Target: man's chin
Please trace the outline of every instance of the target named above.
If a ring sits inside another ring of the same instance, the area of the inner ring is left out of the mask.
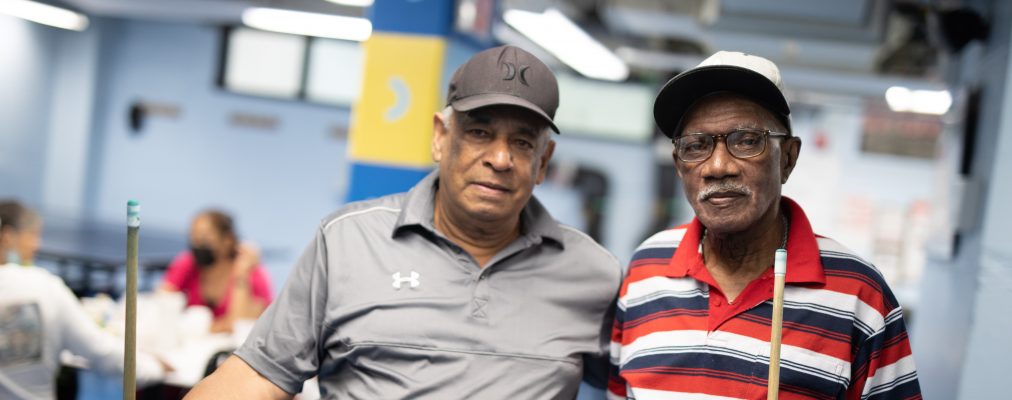
[[[484,223],[500,223],[514,217],[502,209],[480,209],[478,210],[474,210],[468,213],[470,217],[476,221]]]
[[[490,218],[502,218],[508,215],[512,210],[516,210],[523,207],[517,205],[518,200],[511,196],[493,196],[471,195],[463,201],[463,207],[469,214],[486,216]]]
[[[726,235],[731,235],[746,231],[750,226],[740,218],[729,218],[725,217],[718,217],[714,218],[700,217],[699,220],[707,230],[709,234],[721,236]]]

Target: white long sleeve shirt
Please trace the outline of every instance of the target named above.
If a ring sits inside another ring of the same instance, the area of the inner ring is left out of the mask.
[[[0,266],[0,399],[54,399],[54,375],[60,364],[59,358],[61,350],[67,350],[88,360],[90,368],[105,374],[123,375],[123,341],[103,331],[88,318],[77,299],[61,279],[40,268],[29,268],[9,264]],[[156,358],[138,352],[136,375],[140,385],[161,380],[165,374]]]

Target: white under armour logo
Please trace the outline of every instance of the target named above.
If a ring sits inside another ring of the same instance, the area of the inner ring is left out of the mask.
[[[417,288],[420,284],[419,277],[420,279],[420,274],[414,271],[410,271],[410,277],[402,277],[400,272],[397,272],[391,275],[393,279],[392,286],[396,289],[401,289],[403,283],[410,283],[410,288]]]

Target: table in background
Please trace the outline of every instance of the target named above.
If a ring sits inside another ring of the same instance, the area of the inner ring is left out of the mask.
[[[125,221],[121,224],[84,220],[76,221],[47,217],[42,234],[42,243],[36,255],[40,261],[49,261],[55,264],[58,274],[78,296],[89,296],[99,293],[107,293],[116,296],[121,289],[117,284],[117,274],[126,264],[126,242],[127,230]],[[181,251],[187,248],[186,234],[142,226],[139,235],[138,260],[139,290],[151,290],[154,286],[154,277],[165,270],[173,258]],[[96,273],[105,274],[105,284],[94,285],[92,280]],[[71,267],[80,269],[80,278],[75,279],[69,274]]]

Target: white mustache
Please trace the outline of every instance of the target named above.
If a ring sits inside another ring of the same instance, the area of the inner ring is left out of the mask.
[[[750,189],[743,184],[735,182],[721,182],[704,187],[697,196],[698,201],[705,201],[717,193],[734,193],[746,196],[750,196],[752,193]]]

